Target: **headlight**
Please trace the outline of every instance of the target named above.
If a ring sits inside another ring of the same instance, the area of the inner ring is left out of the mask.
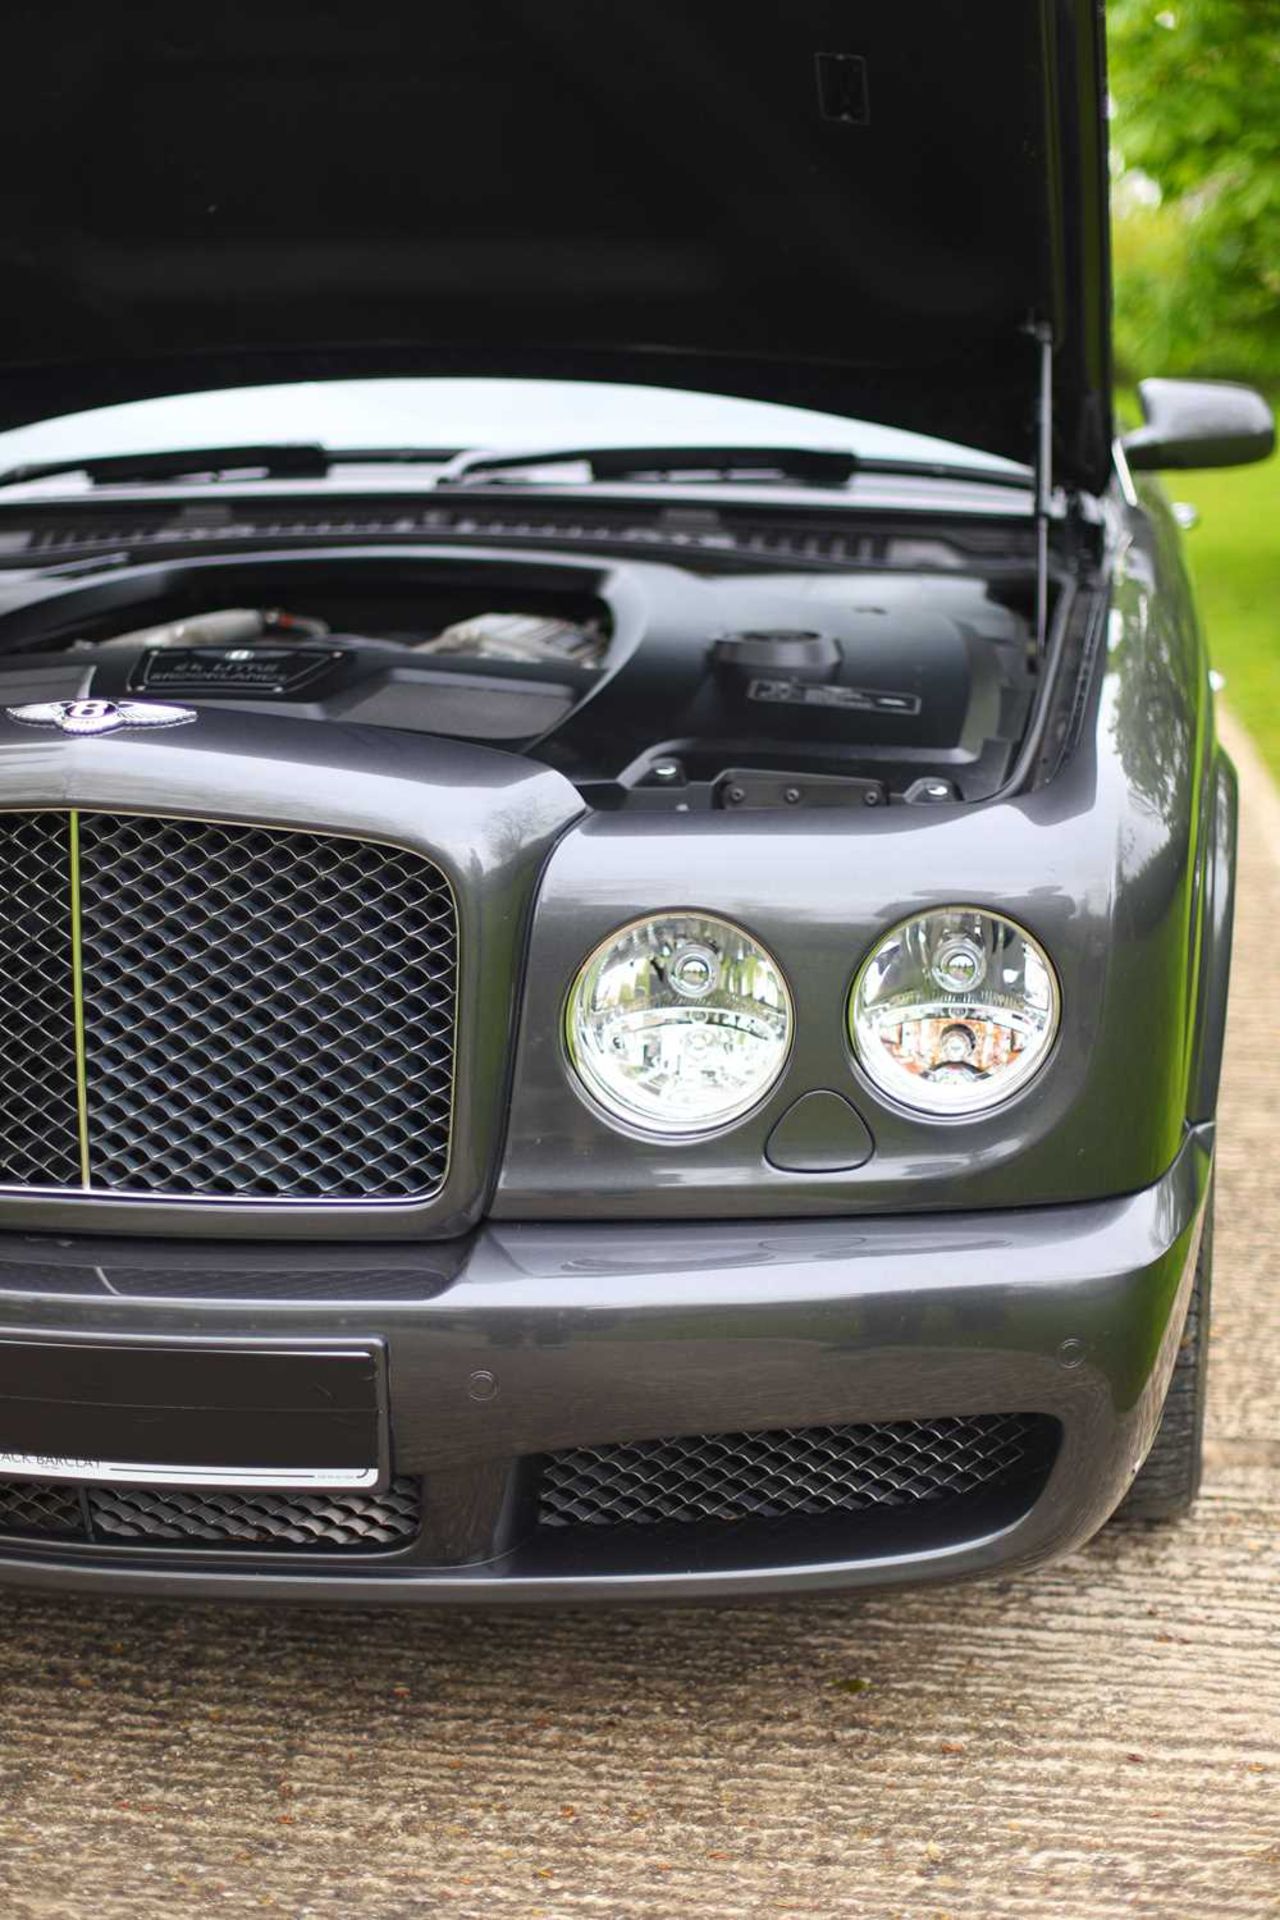
[[[906,1106],[936,1114],[973,1113],[1000,1104],[1029,1081],[1048,1056],[1059,1024],[1059,990],[1048,956],[1030,935],[1006,918],[969,906],[942,907],[902,922],[879,942],[860,970],[849,1001],[849,1031],[859,1061],[877,1086]]]
[[[610,1116],[668,1136],[708,1131],[742,1116],[764,1098],[780,1076],[789,1051],[792,1021],[790,996],[778,965],[749,935],[725,920],[690,912],[674,912],[636,921],[616,932],[590,956],[575,981],[566,1010],[566,1039],[570,1060],[585,1087]]]

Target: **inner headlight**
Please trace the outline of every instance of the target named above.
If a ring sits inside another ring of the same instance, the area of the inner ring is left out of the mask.
[[[860,970],[849,1001],[849,1031],[858,1060],[877,1086],[906,1106],[936,1114],[973,1113],[999,1104],[1027,1083],[1046,1059],[1057,1032],[1060,1005],[1057,979],[1045,952],[1029,934],[1007,918],[968,906],[948,906],[910,918],[891,930],[876,946]]]
[[[587,959],[572,988],[566,1012],[566,1042],[571,1062],[587,1090],[610,1116],[665,1135],[687,1135],[714,1129],[745,1114],[768,1094],[785,1066],[791,1039],[793,1008],[778,964],[749,934],[725,920],[692,912],[670,912],[636,921],[615,932]]]

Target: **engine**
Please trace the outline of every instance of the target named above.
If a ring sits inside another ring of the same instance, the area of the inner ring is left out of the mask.
[[[596,808],[854,807],[986,798],[1007,781],[1028,723],[1035,688],[1025,615],[984,580],[964,573],[697,573],[666,565],[528,559],[525,555],[460,561],[291,560],[167,569],[130,605],[122,581],[70,583],[0,616],[0,700],[144,698],[288,713],[303,719],[402,729],[489,744],[540,759],[570,776]]]

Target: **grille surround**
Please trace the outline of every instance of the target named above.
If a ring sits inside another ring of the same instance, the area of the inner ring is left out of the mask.
[[[48,1177],[32,1179],[12,1137],[32,1103],[10,1100],[0,1118],[0,1190],[162,1203],[372,1207],[432,1202],[447,1181],[451,1157],[459,968],[457,903],[447,874],[426,854],[364,836],[141,812],[4,810],[0,815],[0,892],[31,894],[38,878],[28,860],[16,876],[11,852],[33,822],[71,822],[67,872],[65,969],[79,995],[62,996],[28,1053],[79,1054],[76,1152],[62,1154]],[[19,940],[0,952],[0,970],[21,961]]]
[[[67,1544],[226,1551],[367,1554],[403,1549],[419,1536],[422,1523],[421,1482],[401,1475],[382,1492],[245,1491],[0,1479],[0,1537],[26,1541],[53,1540]]]
[[[855,1516],[876,1509],[901,1512],[949,1507],[1031,1483],[1048,1472],[1058,1445],[1058,1422],[1037,1414],[992,1414],[743,1433],[701,1434],[570,1449],[544,1457],[538,1492],[538,1526],[550,1530],[619,1530],[692,1525],[718,1530],[749,1524],[778,1524]]]

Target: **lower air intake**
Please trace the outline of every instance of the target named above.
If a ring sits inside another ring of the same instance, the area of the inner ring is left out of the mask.
[[[0,1481],[0,1535],[136,1545],[321,1552],[378,1552],[405,1545],[418,1534],[421,1522],[421,1485],[415,1478],[396,1478],[384,1492],[274,1492],[89,1485],[41,1481]]]
[[[910,1508],[926,1502],[953,1505],[983,1494],[1024,1488],[1047,1477],[1057,1445],[1058,1423],[1038,1414],[997,1414],[886,1423],[693,1436],[573,1449],[546,1457],[541,1482],[538,1519],[542,1526],[616,1528],[670,1524],[720,1525],[817,1517],[882,1508]]]

